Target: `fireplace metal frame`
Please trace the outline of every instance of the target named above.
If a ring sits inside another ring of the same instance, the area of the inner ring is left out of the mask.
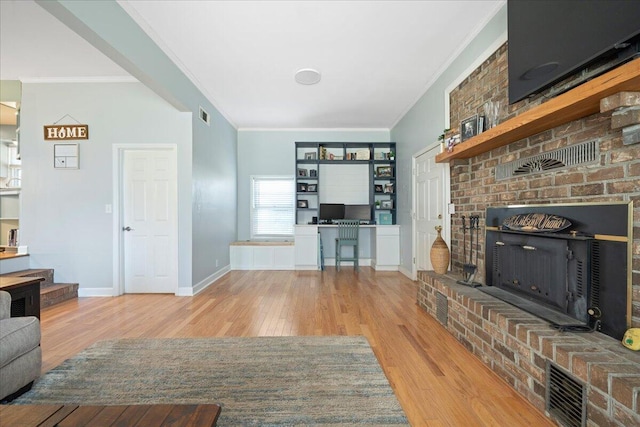
[[[479,289],[548,320],[553,323],[564,324],[575,323],[591,324],[596,320],[600,320],[600,331],[617,339],[621,339],[625,331],[631,326],[632,288],[632,240],[633,202],[607,202],[600,203],[525,205],[494,207],[487,208],[486,215],[485,252],[485,285]],[[572,313],[566,313],[544,304],[540,305],[534,299],[493,286],[492,265],[494,258],[495,235],[508,233],[542,237],[562,238],[570,241],[589,240],[589,256],[593,267],[588,273],[587,308],[592,310],[593,314],[586,317],[576,316]],[[504,220],[513,215],[527,213],[544,213],[558,215],[568,219],[572,224],[571,228],[560,233],[525,233],[504,231],[501,226]],[[544,308],[542,314],[534,311],[539,306]]]

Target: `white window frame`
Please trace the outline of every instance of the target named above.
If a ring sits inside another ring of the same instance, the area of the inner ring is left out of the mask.
[[[294,236],[295,210],[295,200],[296,196],[295,187],[295,177],[289,175],[285,176],[263,175],[252,175],[250,178],[250,232],[251,240],[290,240]],[[281,180],[290,181],[291,187],[291,201],[290,205],[291,225],[290,233],[284,234],[256,234],[254,225],[255,215],[257,209],[255,206],[255,198],[254,189],[256,180]]]

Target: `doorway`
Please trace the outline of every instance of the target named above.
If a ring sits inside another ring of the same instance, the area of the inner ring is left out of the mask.
[[[418,270],[433,270],[430,259],[430,249],[437,236],[435,226],[442,225],[442,237],[450,248],[450,228],[451,214],[448,209],[450,201],[450,193],[449,189],[450,175],[448,164],[440,164],[435,162],[436,155],[440,153],[440,144],[436,143],[415,154],[412,159],[413,179],[413,264],[412,279],[416,281]]]
[[[114,294],[133,293],[178,293],[177,211],[177,149],[175,145],[123,144],[114,146],[114,284]]]

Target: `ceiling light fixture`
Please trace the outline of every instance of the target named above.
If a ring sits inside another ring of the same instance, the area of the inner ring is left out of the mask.
[[[317,70],[308,68],[298,70],[295,74],[295,81],[300,84],[307,85],[311,85],[316,84],[320,81],[321,77],[320,73]]]

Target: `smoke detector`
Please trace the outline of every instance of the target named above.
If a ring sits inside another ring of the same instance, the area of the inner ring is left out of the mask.
[[[320,81],[321,77],[319,71],[309,68],[299,69],[295,74],[295,81],[300,84],[305,85],[311,85],[316,84]]]

